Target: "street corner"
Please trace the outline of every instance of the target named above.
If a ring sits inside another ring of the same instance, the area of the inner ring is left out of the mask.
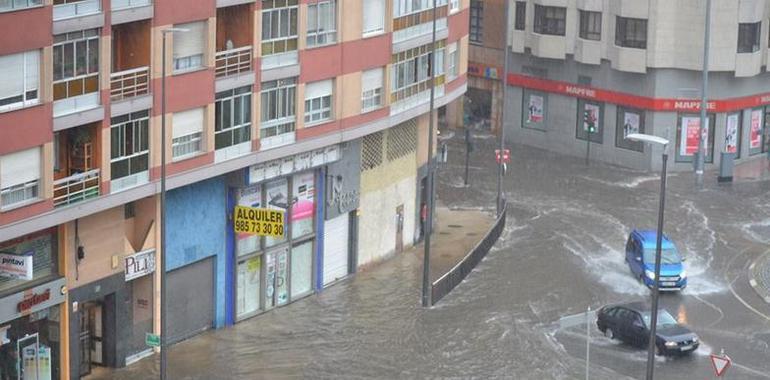
[[[749,269],[749,284],[764,301],[770,304],[770,250],[761,255],[750,264]]]

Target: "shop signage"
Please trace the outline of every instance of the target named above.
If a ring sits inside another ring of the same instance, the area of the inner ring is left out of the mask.
[[[701,101],[697,99],[654,98],[579,85],[567,82],[550,80],[519,74],[508,74],[507,79],[508,84],[525,88],[587,99],[642,109],[665,112],[698,112],[701,107]],[[751,96],[735,98],[712,100],[707,103],[707,111],[712,112],[729,112],[766,105],[770,104],[770,92]],[[474,76],[473,66],[469,64],[468,73]],[[478,66],[475,70],[481,70]]]
[[[159,347],[160,345],[160,336],[157,334],[150,333],[146,333],[146,345],[150,347]]]
[[[352,189],[346,188],[344,181],[344,177],[339,176],[329,178],[331,190],[327,203],[328,207],[335,207],[340,214],[347,212],[357,207],[359,200],[359,193],[358,189]]]
[[[468,65],[467,71],[469,75],[482,77],[492,79],[500,79],[499,73],[501,72],[500,68],[493,66],[486,65],[478,63],[469,62]]]
[[[130,255],[125,258],[125,281],[129,281],[154,272],[156,267],[155,260],[155,249],[144,251]]]
[[[0,324],[13,320],[26,315],[44,310],[52,306],[64,302],[63,287],[67,286],[64,277],[56,280],[19,292],[0,299]]]
[[[12,278],[26,280],[33,280],[33,258],[32,253],[25,255],[20,255],[1,253],[0,256],[0,277]]]
[[[271,236],[279,238],[284,238],[284,211],[275,209],[257,208],[242,206],[236,206],[234,212],[234,232],[262,236]]]
[[[327,166],[327,171],[325,177],[324,196],[325,205],[324,209],[326,221],[343,214],[345,214],[357,209],[360,201],[360,177],[361,157],[360,153],[361,147],[360,140],[355,140],[341,145],[341,153],[342,159]]]
[[[254,184],[277,177],[288,175],[308,169],[328,164],[339,160],[340,156],[340,148],[337,144],[323,148],[259,164],[248,167],[248,184]]]

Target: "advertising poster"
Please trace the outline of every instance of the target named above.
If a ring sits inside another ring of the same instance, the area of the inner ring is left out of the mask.
[[[624,117],[623,131],[623,135],[624,139],[630,134],[640,133],[640,115],[635,113],[625,112]]]
[[[532,94],[529,98],[528,111],[527,123],[539,123],[543,121],[543,116],[544,110],[543,108],[544,104],[544,100],[542,96]]]
[[[750,146],[751,149],[757,149],[761,148],[761,128],[762,110],[753,110],[751,113]]]
[[[700,118],[696,116],[694,117],[682,117],[681,135],[680,142],[680,156],[693,156],[698,150],[700,126]],[[708,134],[708,118],[706,126],[704,130],[704,134]],[[706,151],[708,151],[708,146],[705,147]]]
[[[725,133],[725,152],[730,153],[737,153],[738,147],[739,116],[739,114],[732,114],[727,116],[727,123]]]
[[[293,193],[294,197],[291,208],[292,237],[298,237],[313,233],[313,220],[315,205],[314,172],[308,172],[295,175],[293,179]]]
[[[281,210],[285,213],[288,209],[290,204],[290,200],[288,196],[288,183],[287,179],[281,179],[268,183],[265,188],[266,196],[266,203],[263,207],[271,209]],[[267,236],[265,242],[268,247],[276,244],[285,240],[286,234],[281,238]]]
[[[237,205],[258,208],[262,206],[261,199],[261,189],[259,184],[241,189]],[[236,233],[236,248],[238,255],[244,255],[256,251],[259,247],[259,241],[260,237],[246,233]]]
[[[600,108],[598,105],[590,104],[585,104],[584,111],[585,116],[583,122],[583,127],[584,131],[588,133],[591,128],[593,128],[593,133],[599,133],[599,122]]]

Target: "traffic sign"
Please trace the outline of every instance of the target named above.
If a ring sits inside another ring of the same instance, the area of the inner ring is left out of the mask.
[[[150,347],[159,347],[160,345],[160,337],[158,334],[146,333],[146,345]]]
[[[284,211],[280,210],[248,207],[244,206],[236,206],[234,212],[234,232],[263,236],[271,236],[279,238],[284,238]]]
[[[505,163],[510,163],[511,159],[510,154],[510,150],[508,149],[504,149],[502,155],[502,162]],[[496,161],[499,165],[501,162],[501,156],[500,151],[501,150],[497,149],[495,151]]]
[[[710,356],[712,365],[714,369],[716,376],[721,377],[730,366],[731,364],[731,359],[726,355],[725,355],[723,351],[720,355],[712,354]]]

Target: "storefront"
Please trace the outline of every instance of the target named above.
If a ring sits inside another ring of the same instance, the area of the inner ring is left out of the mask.
[[[47,380],[60,378],[61,306],[65,299],[66,285],[65,279],[58,278],[58,243],[56,229],[53,228],[3,243],[0,247],[0,379],[26,379]]]
[[[337,145],[257,165],[247,168],[246,185],[232,190],[236,205],[285,211],[284,238],[243,234],[234,234],[235,294],[234,298],[235,320],[241,320],[286,304],[312,293],[318,276],[319,227],[317,215],[323,215],[323,202],[317,201],[323,198],[323,176],[320,168],[339,159],[340,149]]]

